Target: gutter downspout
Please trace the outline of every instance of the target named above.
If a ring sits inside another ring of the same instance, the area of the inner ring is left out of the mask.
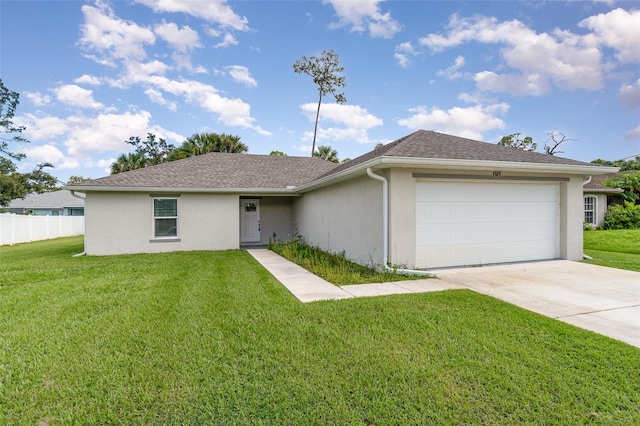
[[[87,199],[86,198],[86,197],[79,196],[79,195],[74,192],[76,191],[71,190],[70,193],[73,197],[83,200]],[[86,251],[83,251],[83,252],[71,255],[73,256],[71,257],[78,257],[86,255]],[[86,227],[85,228],[86,230]]]
[[[592,178],[592,175],[590,175],[586,181],[583,181],[583,186],[584,186],[591,182]],[[588,255],[587,256],[584,252],[583,255],[583,259],[592,260],[593,258]]]
[[[388,244],[389,222],[388,190],[388,180],[384,177],[373,173],[370,167],[366,170],[368,176],[375,180],[382,181],[383,185],[383,266],[384,269],[390,272],[407,275],[424,275],[430,277],[436,277],[433,272],[422,270],[402,269],[392,268],[388,266]]]

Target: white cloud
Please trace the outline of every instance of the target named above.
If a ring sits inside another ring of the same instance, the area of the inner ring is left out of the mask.
[[[28,114],[22,117],[27,128],[26,135],[33,141],[50,139],[55,136],[66,148],[67,153],[65,157],[67,162],[72,158],[79,162],[85,162],[90,161],[92,152],[122,152],[129,148],[124,142],[131,136],[144,136],[149,132],[161,137],[178,142],[185,140],[183,136],[156,125],[151,125],[151,114],[146,111],[120,113],[119,114],[101,113],[95,116],[74,115],[62,118],[51,116],[39,116]],[[54,166],[59,167],[59,162],[53,162]]]
[[[482,140],[484,132],[495,129],[501,129],[505,127],[505,123],[499,116],[504,115],[510,107],[504,103],[485,106],[479,105],[464,108],[456,107],[446,110],[434,107],[430,110],[423,106],[419,106],[408,110],[412,114],[407,118],[398,120],[398,125],[414,130],[422,129],[435,131],[475,139]]]
[[[155,44],[155,35],[151,29],[140,26],[135,23],[125,21],[115,16],[111,8],[102,2],[97,2],[97,7],[86,5],[82,6],[85,22],[81,27],[82,36],[79,42],[84,48],[100,52],[100,56],[84,55],[90,59],[94,58],[107,65],[114,63],[108,58],[143,60],[146,56],[144,44]],[[102,57],[107,54],[107,58]]]
[[[180,29],[175,23],[169,23],[163,22],[162,24],[156,25],[154,29],[155,33],[170,44],[175,49],[179,52],[187,52],[197,47],[200,47],[199,37],[197,32],[193,30],[188,26],[186,26]]]
[[[539,94],[549,89],[547,81],[551,81],[560,89],[582,89],[595,90],[602,87],[602,78],[601,55],[594,37],[588,35],[582,36],[556,29],[551,33],[537,33],[519,21],[515,20],[500,22],[495,17],[477,16],[470,18],[461,18],[454,14],[447,25],[448,35],[430,34],[420,39],[420,43],[435,52],[458,46],[470,41],[502,45],[501,54],[507,65],[520,73],[486,74],[490,71],[478,73],[476,79],[487,84],[478,87],[481,91],[484,87],[516,94]]]
[[[217,48],[221,48],[227,47],[232,45],[236,45],[239,43],[233,35],[229,33],[225,33],[225,34],[222,41],[218,43],[213,47]]]
[[[329,103],[321,105],[320,119],[317,140],[329,140],[338,139],[354,141],[361,143],[372,143],[368,135],[368,130],[383,124],[383,120],[368,112],[366,109],[356,105],[348,105],[333,103]],[[301,109],[311,122],[315,121],[315,116],[318,104],[310,103],[300,105]],[[342,127],[328,127],[320,124],[330,122]],[[313,132],[305,132],[304,139],[309,140],[312,138]]]
[[[368,31],[372,37],[377,37],[390,38],[402,29],[401,24],[392,18],[390,12],[382,13],[379,6],[380,0],[363,0],[355,1],[333,0],[323,0],[323,4],[331,4],[339,18],[338,22],[331,25],[333,27],[351,26],[351,31],[356,32],[361,32]]]
[[[151,8],[154,12],[185,13],[208,21],[226,27],[241,31],[245,31],[249,30],[248,22],[247,18],[237,15],[225,0],[209,1],[177,0],[134,0],[138,3],[143,4]]]
[[[640,62],[640,49],[638,46],[638,40],[640,40],[640,10],[633,10],[629,11],[619,8],[604,14],[599,14],[585,19],[578,24],[580,27],[592,30],[599,43],[612,48],[617,51],[616,56],[621,63],[636,63]]]
[[[394,58],[401,67],[406,68],[411,64],[411,56],[417,55],[417,53],[414,49],[411,42],[403,42],[395,47]]]
[[[88,85],[99,86],[101,83],[101,79],[95,76],[91,76],[86,74],[83,74],[83,75],[75,79],[74,80],[75,83]]]
[[[507,92],[514,95],[520,95],[527,94],[536,96],[550,92],[551,86],[547,77],[543,75],[537,74],[521,75],[523,74],[499,74],[489,71],[484,71],[476,74],[474,78],[480,91]]]
[[[618,97],[628,108],[632,109],[640,107],[640,78],[635,83],[627,84],[621,87],[618,93]]]
[[[170,110],[175,112],[177,109],[177,103],[169,101],[164,98],[161,92],[155,89],[151,88],[146,88],[145,93],[152,102],[166,107]]]
[[[59,101],[71,106],[92,109],[100,109],[104,107],[104,105],[98,102],[93,99],[93,92],[90,90],[82,88],[76,85],[62,85],[53,90],[55,91],[56,97]]]
[[[250,105],[239,99],[226,98],[219,95],[217,90],[212,86],[197,81],[189,80],[176,81],[160,76],[151,76],[146,79],[146,83],[153,85],[158,89],[179,96],[183,96],[188,101],[196,104],[207,110],[216,114],[223,123],[229,126],[238,126],[252,129],[261,134],[270,136],[269,132],[254,124],[254,119],[250,114]]]
[[[248,87],[257,87],[257,82],[252,76],[251,78],[248,68],[244,66],[236,65],[226,67],[230,76],[231,76],[233,80],[239,83],[243,84]]]
[[[72,157],[66,156],[55,146],[51,144],[42,145],[30,147],[24,150],[24,152],[29,160],[36,163],[40,163],[47,162],[53,164],[56,169],[74,169],[80,166],[80,162],[76,159]]]
[[[449,67],[438,71],[437,74],[439,76],[443,76],[449,80],[453,80],[461,78],[463,74],[459,72],[459,69],[464,66],[465,62],[465,58],[460,55],[456,57],[454,63]]]
[[[26,98],[36,106],[44,106],[49,104],[52,98],[48,95],[44,95],[39,92],[26,92],[25,94]]]

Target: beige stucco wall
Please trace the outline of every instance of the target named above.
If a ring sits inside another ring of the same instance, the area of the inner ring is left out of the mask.
[[[202,194],[180,194],[178,201],[178,241],[153,240],[153,198],[147,193],[110,193],[90,192],[85,195],[85,251],[90,255],[104,255],[130,253],[151,253],[177,251],[235,249],[239,248],[239,236],[238,195]]]
[[[309,243],[331,252],[339,252],[344,251],[347,258],[364,265],[378,265],[383,262],[382,243],[382,183],[366,176],[362,176],[351,180],[308,192],[301,197],[294,200],[293,211],[295,229]]]
[[[583,233],[584,211],[583,188],[582,186],[583,180],[582,176],[571,176],[569,182],[560,183],[560,204],[560,256],[562,259],[575,260],[582,260],[583,256]]]

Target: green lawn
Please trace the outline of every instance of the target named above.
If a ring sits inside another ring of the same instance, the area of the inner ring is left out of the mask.
[[[640,271],[640,229],[634,229],[630,230],[608,230],[584,231],[584,249],[585,253],[593,258],[593,260],[585,260],[586,263],[591,263],[599,265],[635,271]]]
[[[640,349],[520,309],[500,301],[464,290],[301,304],[244,251],[204,252],[73,258],[69,255],[82,251],[82,238],[70,238],[0,248],[0,424],[272,424],[276,425],[499,424],[640,424],[639,393]]]

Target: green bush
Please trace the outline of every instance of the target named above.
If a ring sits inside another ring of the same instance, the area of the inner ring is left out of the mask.
[[[632,203],[627,201],[622,205],[616,205],[609,207],[607,214],[605,216],[604,229],[627,229],[640,228],[640,205],[635,205]]]

